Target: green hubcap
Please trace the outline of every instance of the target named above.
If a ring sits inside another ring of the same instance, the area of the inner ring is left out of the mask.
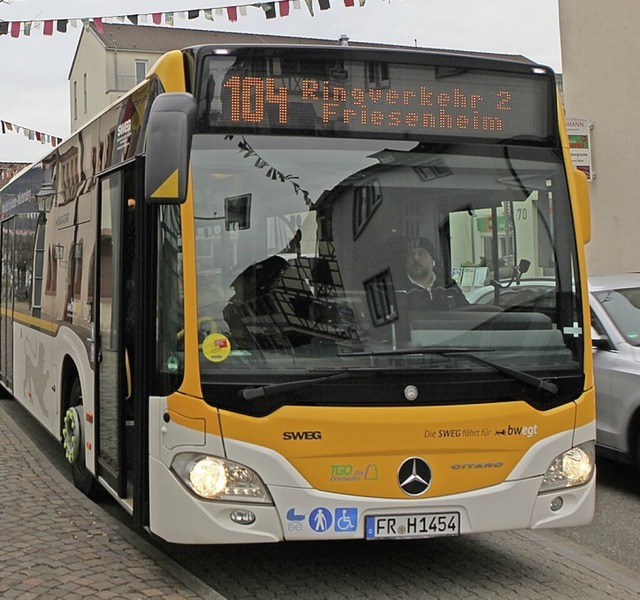
[[[80,453],[80,443],[81,439],[80,430],[80,416],[76,407],[72,407],[67,410],[64,417],[64,421],[62,433],[65,456],[69,463],[73,464],[77,461]]]

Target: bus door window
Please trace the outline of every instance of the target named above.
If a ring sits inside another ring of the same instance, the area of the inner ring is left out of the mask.
[[[133,447],[133,401],[132,376],[135,359],[134,337],[136,328],[135,294],[134,283],[135,232],[134,221],[136,206],[131,185],[133,181],[132,173],[117,172],[104,179],[101,184],[100,252],[98,286],[99,319],[98,370],[98,384],[99,472],[124,498],[127,492],[127,478],[132,469]]]

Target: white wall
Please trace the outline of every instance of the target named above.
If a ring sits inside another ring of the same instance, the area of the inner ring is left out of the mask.
[[[81,127],[106,106],[106,97],[105,93],[107,81],[104,53],[104,48],[95,35],[89,31],[85,31],[81,37],[69,80],[70,92],[70,127],[72,133]],[[84,95],[84,88],[85,74],[87,83],[87,100],[85,108]],[[74,106],[74,99],[77,95],[77,110]],[[74,93],[74,85],[78,91]]]
[[[594,125],[591,134],[592,158],[596,179],[590,183],[592,214],[592,240],[586,249],[589,273],[607,273],[640,270],[640,171],[638,147],[640,143],[640,119],[638,115],[638,101],[640,97],[640,69],[638,61],[640,54],[640,2],[636,0],[559,0],[559,7],[566,116],[590,119]]]
[[[107,50],[91,30],[85,30],[81,36],[69,79],[70,93],[70,121],[71,131],[75,132],[122,95],[136,85],[136,60],[147,61],[147,73],[162,54],[137,51]],[[74,106],[74,83],[77,88],[77,112]],[[86,107],[84,98],[85,74],[87,83],[87,94]]]

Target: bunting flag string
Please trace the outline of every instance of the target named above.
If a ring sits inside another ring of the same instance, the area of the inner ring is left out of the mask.
[[[290,14],[290,9],[299,10],[301,6],[301,0],[274,0],[263,2],[256,2],[212,8],[200,8],[175,11],[73,18],[18,21],[8,21],[0,20],[0,36],[9,35],[14,38],[31,35],[34,30],[41,29],[44,36],[51,36],[55,33],[67,33],[69,26],[76,28],[79,24],[88,27],[92,22],[99,33],[103,33],[103,21],[108,20],[114,20],[120,22],[128,22],[134,25],[144,24],[161,25],[171,26],[175,25],[175,18],[191,20],[204,16],[205,20],[212,21],[225,16],[231,22],[236,22],[240,16],[246,16],[248,8],[260,8],[268,20],[278,17],[284,18]],[[313,18],[315,5],[323,12],[331,8],[331,2],[337,2],[341,0],[304,0],[310,14]],[[345,7],[364,6],[367,0],[342,0]]]
[[[8,132],[21,133],[30,140],[37,141],[43,144],[49,144],[55,147],[62,142],[62,138],[38,131],[0,119],[0,131],[3,135]]]
[[[241,139],[237,144],[240,153],[245,159],[255,158],[254,167],[262,170],[266,169],[265,176],[272,180],[282,183],[290,183],[293,187],[294,191],[296,195],[302,195],[304,202],[308,207],[313,208],[311,198],[309,192],[303,188],[296,180],[300,180],[298,176],[291,174],[285,174],[280,171],[271,165],[260,156],[249,144],[243,135]],[[234,134],[229,134],[225,136],[225,140],[230,141],[234,140]]]

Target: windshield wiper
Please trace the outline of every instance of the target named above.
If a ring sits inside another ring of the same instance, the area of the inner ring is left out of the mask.
[[[340,373],[309,379],[305,379],[287,382],[266,385],[255,387],[247,387],[240,390],[238,396],[244,400],[251,400],[271,396],[280,393],[294,390],[318,383],[323,382],[344,379],[351,377],[352,371],[345,371]]]
[[[458,355],[478,363],[492,368],[515,379],[533,387],[538,390],[542,390],[554,394],[558,393],[558,386],[541,378],[485,359],[470,353],[460,353]],[[446,356],[457,356],[454,352]]]
[[[338,357],[367,357],[382,356],[405,355],[421,355],[434,354],[443,355],[451,353],[456,353],[460,354],[475,351],[478,349],[462,347],[451,347],[431,346],[429,347],[420,347],[373,351],[340,352],[336,353]],[[494,351],[494,348],[483,348],[482,351]]]
[[[391,350],[358,352],[348,353],[339,353],[338,356],[343,357],[365,357],[382,356],[405,355],[420,355],[437,354],[446,357],[460,357],[468,359],[493,369],[509,376],[516,380],[531,386],[538,390],[542,390],[553,394],[557,394],[558,388],[556,385],[541,378],[500,364],[480,357],[472,353],[480,349],[460,347],[441,347],[433,346],[422,348],[407,348]],[[479,351],[486,352],[495,351],[495,348],[484,348]]]

